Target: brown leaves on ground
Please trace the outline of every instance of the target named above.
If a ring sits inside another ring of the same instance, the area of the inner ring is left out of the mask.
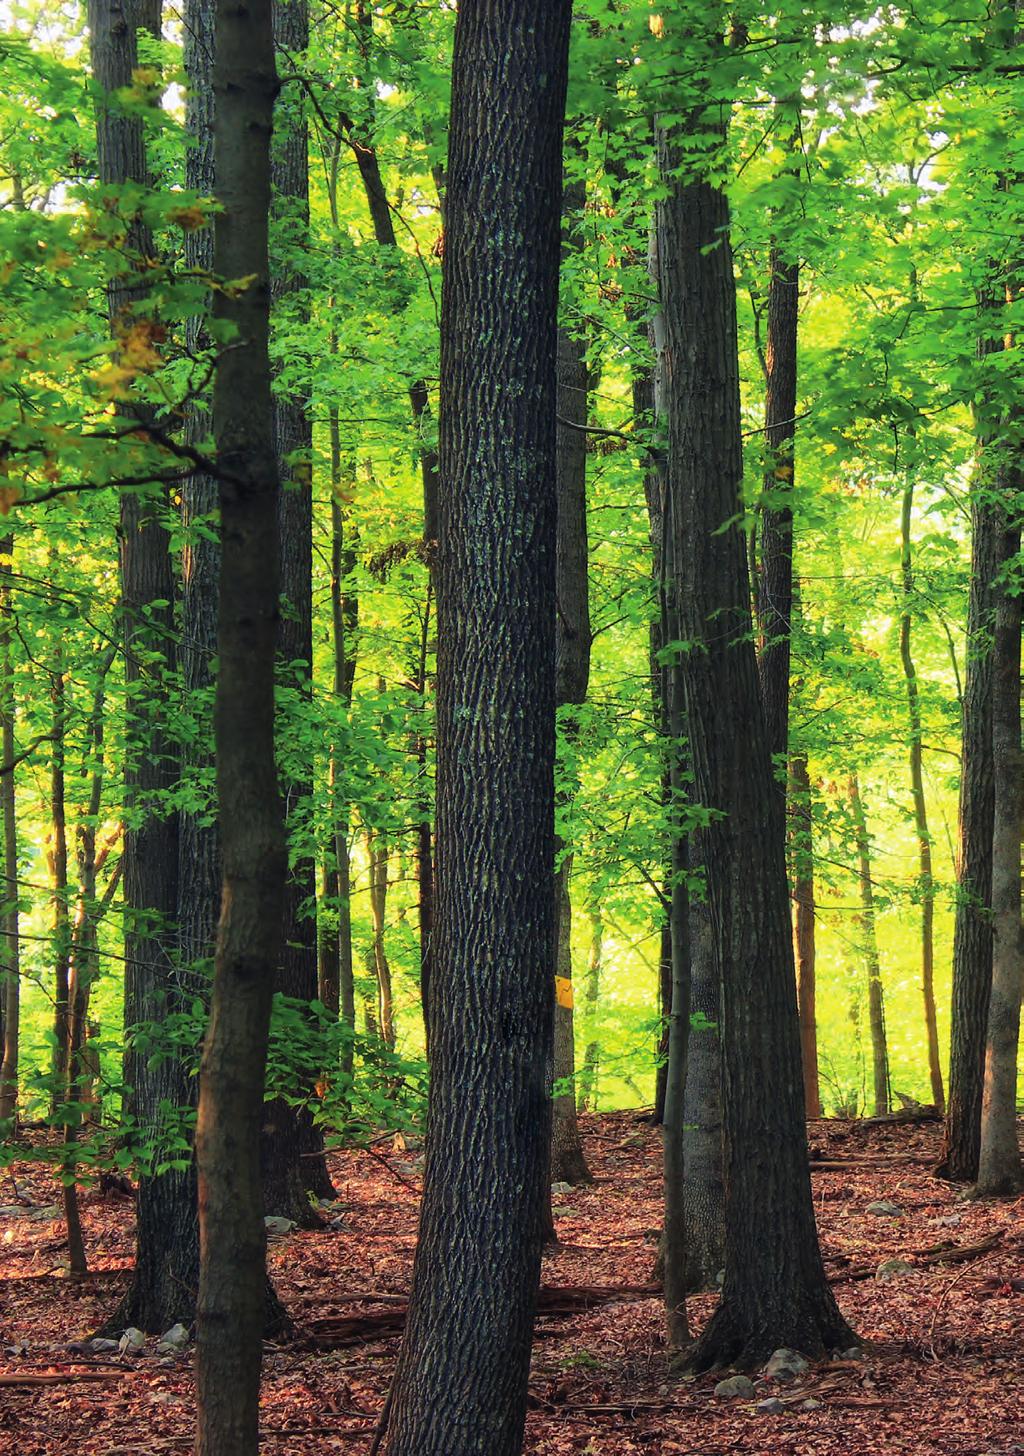
[[[1020,1332],[1024,1324],[1024,1202],[967,1202],[929,1172],[939,1149],[937,1126],[860,1127],[839,1121],[814,1124],[815,1197],[825,1258],[847,1317],[866,1344],[865,1358],[815,1367],[798,1387],[762,1388],[751,1402],[714,1400],[715,1375],[690,1382],[667,1379],[660,1301],[648,1291],[660,1216],[660,1135],[629,1113],[583,1119],[586,1151],[597,1185],[558,1197],[560,1248],[545,1256],[543,1281],[553,1293],[538,1318],[526,1450],[539,1456],[867,1456],[1009,1456],[1024,1452],[1024,1376]],[[0,1456],[126,1456],[189,1452],[194,1398],[190,1355],[161,1361],[151,1340],[141,1357],[79,1356],[68,1345],[93,1331],[118,1301],[132,1256],[132,1208],[122,1197],[84,1196],[83,1215],[92,1274],[80,1284],[67,1280],[58,1188],[40,1164],[24,1164],[3,1178],[0,1203]],[[266,1351],[262,1449],[271,1456],[332,1456],[367,1452],[390,1380],[415,1242],[417,1170],[406,1151],[374,1157],[355,1152],[332,1157],[341,1226],[271,1241],[272,1275],[299,1328],[293,1343]],[[369,1337],[330,1348],[329,1329],[349,1327],[362,1319]],[[903,1216],[868,1214],[866,1206],[880,1200],[897,1205]],[[709,1295],[691,1302],[697,1328],[715,1302]],[[578,1293],[612,1286],[623,1292],[606,1303]],[[781,1413],[761,1414],[755,1404],[769,1395],[782,1400]],[[874,1272],[892,1260],[899,1266],[884,1279]]]

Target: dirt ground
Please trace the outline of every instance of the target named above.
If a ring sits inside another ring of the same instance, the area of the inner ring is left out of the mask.
[[[831,1121],[812,1125],[812,1155],[829,1166],[812,1174],[823,1251],[844,1312],[864,1343],[865,1358],[813,1366],[798,1387],[763,1385],[749,1401],[715,1399],[716,1376],[668,1380],[659,1298],[648,1292],[660,1214],[660,1149],[658,1131],[624,1113],[582,1119],[594,1186],[555,1197],[560,1247],[544,1257],[544,1287],[588,1286],[623,1292],[578,1313],[542,1312],[535,1342],[526,1451],[547,1456],[658,1456],[662,1453],[767,1456],[1009,1456],[1024,1449],[1024,1201],[970,1202],[931,1174],[941,1130],[935,1124],[874,1127]],[[92,1333],[115,1307],[133,1254],[131,1199],[86,1194],[83,1215],[92,1272],[83,1282],[69,1282],[54,1175],[41,1165],[25,1163],[3,1176],[0,1194],[0,1456],[106,1456],[189,1451],[193,1405],[191,1353],[163,1358],[152,1339],[138,1356],[77,1357],[68,1345]],[[367,1451],[386,1394],[399,1341],[395,1326],[408,1283],[415,1240],[419,1170],[411,1153],[382,1142],[373,1151],[330,1155],[339,1201],[324,1214],[340,1226],[273,1239],[269,1256],[273,1278],[296,1324],[295,1338],[265,1353],[262,1446],[269,1456],[329,1456]],[[692,1301],[691,1323],[699,1329],[714,1301],[706,1296]],[[878,1265],[894,1258],[908,1264],[891,1279],[877,1278]],[[895,1203],[903,1216],[868,1213],[876,1199]],[[785,1402],[780,1413],[761,1413],[756,1404],[773,1395]]]

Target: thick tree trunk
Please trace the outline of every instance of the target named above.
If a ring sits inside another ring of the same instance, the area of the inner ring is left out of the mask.
[[[221,355],[214,384],[213,421],[219,470],[222,543],[216,708],[217,781],[224,881],[210,1021],[203,1050],[197,1132],[201,1252],[197,1331],[197,1456],[253,1456],[258,1449],[259,1385],[266,1296],[265,1239],[259,1159],[266,1055],[273,990],[280,955],[287,861],[285,828],[275,762],[274,691],[280,552],[269,352],[269,284],[270,141],[276,85],[271,0],[217,0],[215,72],[215,171],[220,210],[215,221],[215,271],[220,278],[253,278],[244,292],[216,294],[215,318],[237,329],[235,347]]]
[[[725,1260],[725,1242],[721,1052],[720,1031],[722,1013],[720,967],[714,944],[714,929],[709,905],[694,895],[690,900],[688,929],[690,1026],[687,1049],[683,1144],[685,1175],[686,1244],[685,1249],[686,1287],[693,1292],[718,1288]],[[699,837],[694,842],[699,851]]]
[[[912,653],[912,631],[914,587],[911,530],[914,488],[913,479],[909,476],[903,491],[901,515],[901,552],[902,606],[900,622],[900,655],[906,684],[909,732],[909,758],[914,819],[918,845],[921,906],[921,941],[922,991],[932,1100],[941,1112],[944,1107],[944,1090],[940,1065],[934,987],[934,918],[935,888],[932,870],[931,842],[923,777],[921,708],[917,675]]]
[[[2,987],[4,1006],[2,1060],[0,1064],[0,1123],[10,1124],[8,1136],[13,1132],[18,1106],[18,1079],[20,1048],[20,956],[19,952],[18,867],[15,768],[15,700],[11,641],[13,617],[10,574],[13,563],[13,537],[9,535],[0,540],[0,560],[3,570],[0,588],[0,751],[7,769],[0,777],[0,811],[3,817],[4,864],[3,910],[0,925],[3,934]]]
[[[992,657],[991,705],[994,807],[992,849],[992,967],[976,1192],[983,1196],[1017,1195],[1024,1184],[1017,1132],[1017,1071],[1022,987],[1021,862],[1021,833],[1024,826],[1021,739],[1021,648],[1022,602],[1017,581],[1003,577],[997,588]],[[1004,568],[1017,560],[1021,539],[1016,496],[1023,482],[1015,478],[1000,482],[1011,502],[1003,508],[1013,523],[1003,525],[1001,559]]]
[[[438,887],[434,941],[435,989],[431,1002],[432,1064],[426,1174],[409,1318],[393,1394],[388,1449],[392,1456],[518,1456],[523,1434],[550,1134],[549,1072],[552,1012],[556,465],[555,416],[561,141],[571,6],[564,0],[463,0],[456,22],[442,310],[441,520],[438,559]]]
[[[816,1014],[816,967],[815,904],[812,795],[806,753],[794,753],[791,759],[789,801],[791,858],[793,871],[794,937],[805,1107],[808,1119],[822,1116],[818,1072]]]
[[[890,1111],[889,1067],[884,1009],[884,995],[877,939],[871,856],[871,845],[858,777],[855,772],[848,778],[848,793],[858,859],[858,877],[861,912],[859,919],[862,953],[866,975],[872,1057],[872,1081],[874,1116],[881,1116]]]
[[[726,1262],[722,1302],[697,1345],[696,1365],[756,1364],[781,1345],[816,1355],[852,1341],[827,1282],[817,1241],[808,1165],[784,838],[784,801],[774,777],[753,645],[744,534],[736,525],[742,469],[734,276],[725,195],[708,183],[679,181],[679,154],[663,127],[658,130],[659,166],[669,194],[659,206],[659,253],[665,334],[664,367],[669,436],[668,493],[682,640],[701,646],[682,655],[680,666],[697,802],[721,815],[699,835],[712,928],[721,966],[726,1210]],[[771,1137],[765,1136],[765,1109],[770,1109]]]

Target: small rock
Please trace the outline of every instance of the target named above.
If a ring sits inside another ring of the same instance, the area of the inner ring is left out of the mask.
[[[814,1411],[822,1408],[822,1402],[814,1398],[809,1398],[802,1402],[802,1409],[806,1411]]]
[[[867,1205],[865,1212],[874,1216],[896,1218],[904,1217],[904,1211],[900,1206],[889,1200],[878,1200]]]
[[[944,1226],[955,1227],[961,1225],[963,1214],[953,1213],[948,1215],[936,1218],[933,1222],[939,1226]]]
[[[166,1390],[161,1390],[151,1393],[149,1398],[152,1402],[165,1407],[178,1406],[184,1404],[184,1398],[180,1395],[172,1391]]]
[[[269,1215],[264,1218],[265,1227],[268,1234],[273,1237],[282,1237],[289,1234],[295,1230],[297,1226],[294,1221],[283,1216]]]
[[[864,1360],[866,1357],[866,1351],[860,1345],[854,1345],[840,1352],[840,1358],[844,1360]]]
[[[809,1362],[800,1352],[784,1348],[775,1350],[764,1368],[764,1374],[769,1379],[785,1383],[797,1381],[809,1370]]]
[[[146,1341],[146,1335],[136,1327],[127,1327],[121,1337],[117,1347],[121,1354],[135,1354],[144,1349]]]
[[[338,1230],[345,1227],[345,1219],[343,1215],[338,1215],[329,1220],[329,1226],[331,1229]]]
[[[551,1183],[551,1192],[554,1197],[562,1196],[573,1193],[573,1185],[567,1182],[561,1181]]]
[[[167,1331],[162,1336],[157,1346],[158,1353],[162,1355],[178,1353],[188,1346],[190,1338],[188,1330],[182,1323],[177,1322]]]
[[[9,1357],[18,1358],[23,1357],[28,1355],[28,1345],[20,1344],[5,1346],[3,1353]]]
[[[552,1206],[551,1211],[553,1217],[565,1217],[573,1215],[574,1210],[568,1207],[562,1206]]]
[[[87,1342],[86,1347],[89,1353],[98,1354],[112,1353],[118,1351],[119,1347],[119,1342],[111,1338],[101,1337],[94,1337]]]
[[[714,1388],[714,1397],[721,1399],[750,1398],[755,1394],[752,1381],[745,1375],[736,1375],[719,1381]]]
[[[772,1397],[761,1401],[757,1404],[756,1409],[762,1413],[774,1415],[784,1413],[785,1409],[784,1403],[776,1397]]]
[[[883,1261],[876,1270],[875,1278],[882,1282],[888,1282],[914,1274],[917,1269],[906,1261],[899,1258],[893,1258]]]

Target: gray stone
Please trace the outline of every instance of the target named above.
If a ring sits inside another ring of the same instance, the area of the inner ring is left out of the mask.
[[[719,1381],[714,1388],[714,1397],[721,1399],[751,1398],[755,1393],[753,1383],[746,1375],[736,1375]]]
[[[822,1402],[814,1398],[809,1398],[802,1402],[802,1409],[806,1411],[814,1411],[822,1408]]]
[[[573,1215],[574,1210],[568,1207],[562,1206],[552,1206],[551,1212],[553,1217],[565,1217]]]
[[[116,1352],[119,1348],[119,1342],[113,1339],[102,1337],[96,1337],[89,1340],[86,1345],[86,1349],[91,1353],[98,1354],[102,1354]]]
[[[157,1346],[158,1354],[172,1354],[180,1352],[188,1346],[190,1339],[188,1330],[182,1323],[178,1322],[163,1334]]]
[[[775,1350],[764,1368],[764,1374],[769,1379],[785,1383],[797,1381],[809,1370],[809,1362],[800,1352],[785,1348]]]
[[[136,1327],[127,1327],[121,1337],[118,1346],[120,1353],[125,1354],[135,1354],[144,1349],[146,1341],[146,1335]]]
[[[759,1402],[756,1407],[757,1411],[766,1414],[770,1414],[774,1415],[783,1413],[785,1410],[784,1402],[776,1397],[771,1397]]]
[[[551,1192],[554,1197],[562,1196],[570,1194],[574,1191],[573,1187],[570,1183],[562,1181],[551,1183]]]
[[[916,1268],[901,1258],[893,1258],[881,1262],[876,1270],[875,1277],[879,1282],[890,1282],[916,1273]]]
[[[840,1358],[844,1360],[864,1360],[866,1357],[866,1353],[862,1346],[854,1345],[840,1352]]]
[[[282,1237],[289,1234],[295,1230],[297,1226],[294,1221],[282,1216],[268,1215],[264,1220],[266,1231],[272,1237]]]
[[[900,1206],[889,1200],[878,1200],[867,1205],[865,1212],[878,1217],[901,1218],[905,1216],[904,1211]]]

